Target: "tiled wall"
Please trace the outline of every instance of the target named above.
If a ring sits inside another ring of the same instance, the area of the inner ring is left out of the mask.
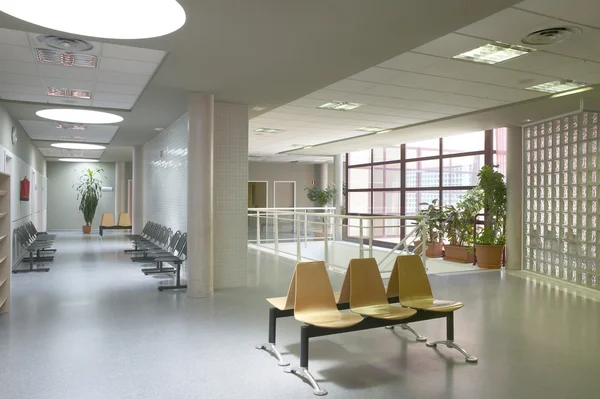
[[[247,228],[248,139],[248,115],[246,106],[221,103],[215,103],[214,176],[214,252],[214,288],[246,286]],[[175,230],[187,231],[187,176],[188,118],[187,114],[144,146],[144,222],[151,220],[168,226]]]
[[[524,269],[594,289],[600,289],[600,253],[598,249],[600,189],[599,185],[600,161],[597,112],[584,112],[529,126],[524,128],[524,217],[525,221],[524,260]]]

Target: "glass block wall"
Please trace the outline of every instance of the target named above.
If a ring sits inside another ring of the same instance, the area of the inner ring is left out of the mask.
[[[524,237],[523,266],[525,270],[564,280],[579,285],[600,290],[600,252],[598,247],[600,190],[599,185],[600,161],[597,112],[582,112],[524,127]]]

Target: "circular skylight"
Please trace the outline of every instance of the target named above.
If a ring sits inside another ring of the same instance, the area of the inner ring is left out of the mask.
[[[54,143],[50,145],[53,147],[64,149],[88,150],[102,150],[106,148],[105,146],[93,144],[81,143]]]
[[[59,161],[66,162],[79,162],[92,163],[96,163],[100,161],[96,159],[75,158],[60,158]]]
[[[39,117],[52,120],[71,123],[96,124],[104,124],[117,123],[124,120],[121,116],[109,113],[96,111],[77,109],[47,109],[45,110],[41,110],[36,113]]]
[[[51,29],[86,36],[111,39],[139,39],[163,36],[173,32],[182,27],[186,20],[186,15],[184,10],[176,0],[113,0],[91,1],[71,0],[0,0],[0,11],[30,23]]]

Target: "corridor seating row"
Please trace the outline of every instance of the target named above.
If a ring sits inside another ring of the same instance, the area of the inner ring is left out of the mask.
[[[459,351],[468,363],[475,363],[479,360],[467,352],[454,341],[454,312],[464,306],[461,302],[436,299],[433,295],[427,274],[419,255],[397,256],[386,292],[376,260],[372,258],[351,260],[340,292],[334,294],[324,262],[306,262],[297,264],[286,297],[272,298],[266,299],[272,306],[269,310],[269,334],[268,343],[257,346],[257,349],[265,349],[277,358],[279,366],[289,365],[283,358],[275,346],[276,338],[276,319],[291,316],[304,324],[300,327],[301,343],[300,366],[288,368],[286,372],[298,375],[311,384],[314,395],[324,395],[328,392],[320,387],[308,369],[309,355],[309,338],[384,327],[389,328],[398,325],[413,332],[421,342],[425,340],[406,323],[442,318],[446,318],[446,340],[426,343],[430,348],[442,344]],[[343,313],[339,310],[351,310]]]
[[[156,267],[144,268],[141,271],[146,275],[150,275],[166,273],[175,273],[175,285],[159,285],[158,291],[181,289],[187,288],[187,285],[181,283],[181,272],[182,266],[187,258],[187,233],[183,233],[178,231],[173,234],[171,229],[153,222],[148,222],[144,227],[140,234],[127,236],[131,241],[133,245],[133,249],[124,250],[132,255],[132,262],[153,262]],[[165,266],[165,263],[173,266],[175,267]]]
[[[53,261],[55,257],[49,254],[57,251],[52,248],[57,235],[52,235],[45,232],[39,232],[31,221],[14,230],[14,237],[17,243],[28,255],[21,258],[19,262],[27,262],[30,268],[24,269],[13,269],[13,274],[36,272],[48,272],[50,269],[46,267],[40,267],[34,268],[34,264]]]
[[[99,235],[103,237],[103,232],[108,229],[111,230],[115,229],[118,230],[132,230],[132,224],[130,218],[129,213],[121,213],[120,212],[117,225],[114,221],[114,217],[112,213],[102,213],[101,223],[99,227]]]

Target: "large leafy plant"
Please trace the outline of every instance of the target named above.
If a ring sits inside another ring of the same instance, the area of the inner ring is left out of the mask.
[[[484,227],[480,232],[477,237],[476,243],[482,245],[505,245],[506,241],[505,229],[506,217],[507,187],[502,174],[497,170],[497,166],[484,165],[478,173],[478,188],[482,207],[485,211],[486,215]]]
[[[444,225],[446,238],[451,246],[471,246],[474,242],[474,223],[476,215],[483,208],[482,203],[482,194],[480,189],[476,188],[467,192],[456,205],[449,205],[445,207],[446,220]]]
[[[88,226],[92,224],[99,200],[102,194],[101,187],[102,182],[98,176],[104,170],[101,168],[93,169],[89,168],[85,168],[81,170],[78,180],[74,185],[78,193],[77,198],[80,202],[79,210],[83,215],[84,221]]]
[[[337,192],[337,188],[335,185],[331,186],[327,186],[325,189],[321,189],[318,185],[311,185],[313,186],[306,187],[304,191],[307,191],[307,198],[314,203],[319,207],[324,207],[331,203],[335,198]]]
[[[419,216],[426,216],[428,219],[428,242],[434,243],[435,242],[442,242],[444,231],[445,218],[445,214],[441,206],[437,204],[437,199],[433,199],[431,203],[421,203],[418,205],[427,206],[418,213]]]

